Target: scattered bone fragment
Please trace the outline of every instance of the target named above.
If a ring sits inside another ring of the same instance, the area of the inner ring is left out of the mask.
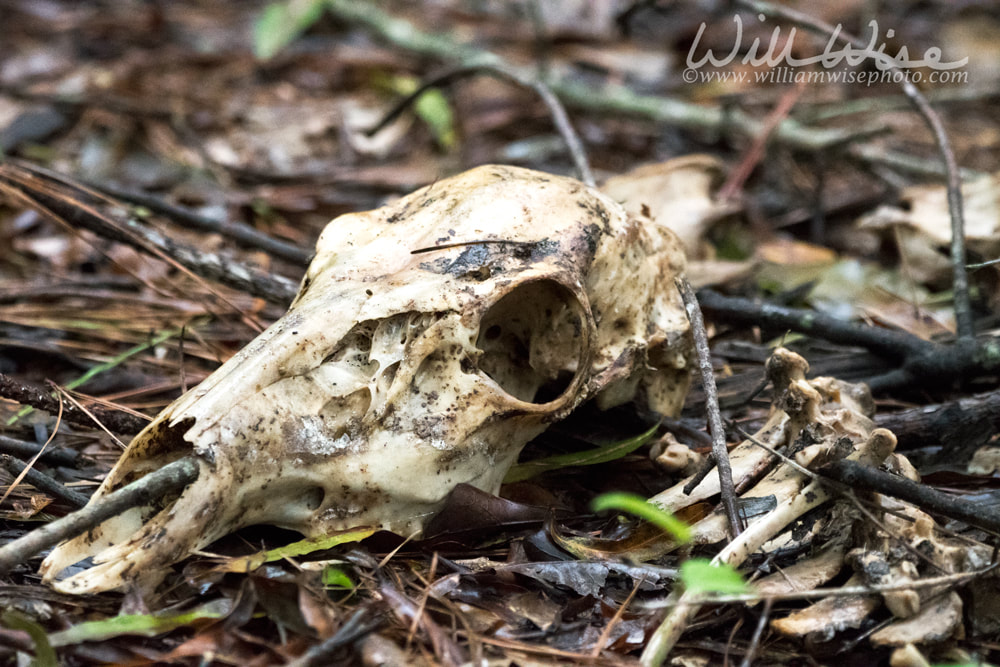
[[[834,578],[844,568],[844,559],[848,544],[847,535],[842,533],[839,539],[832,540],[827,544],[814,556],[806,558],[754,582],[754,589],[763,596],[812,590]]]
[[[905,588],[906,584],[931,576],[984,570],[991,562],[992,548],[973,540],[944,535],[930,515],[906,503],[860,489],[852,489],[871,509],[865,513],[847,498],[838,498],[832,486],[807,472],[839,459],[853,460],[868,466],[883,466],[893,473],[912,479],[920,477],[905,457],[893,451],[896,437],[872,423],[873,404],[866,388],[827,378],[804,380],[805,363],[790,352],[778,350],[767,367],[777,393],[768,422],[760,432],[732,450],[734,472],[748,470],[753,440],[791,456],[798,466],[782,461],[740,496],[742,500],[767,497],[775,498],[775,510],[750,520],[746,530],[722,548],[713,560],[739,567],[750,555],[798,540],[790,535],[809,531],[786,531],[794,520],[829,500],[837,499],[826,516],[841,527],[818,555],[760,581],[758,592],[765,595],[797,590],[812,590],[850,566],[855,571],[847,586],[871,587],[873,593],[828,597],[770,623],[779,633],[825,641],[841,630],[861,627],[872,612],[885,605],[898,619],[880,631],[879,642],[889,646],[940,642],[963,633],[961,599],[944,585]],[[677,590],[666,600],[672,610],[648,643],[642,659],[644,665],[660,665],[700,604],[692,594]],[[684,482],[653,497],[653,501],[673,510],[718,494],[718,482],[709,477],[693,490],[691,501],[683,494]],[[693,526],[694,541],[703,545],[721,542],[726,539],[725,520],[719,509]],[[822,528],[811,532],[814,540],[831,534]]]
[[[892,452],[897,441],[891,432],[873,426],[873,402],[867,388],[830,378],[805,379],[807,364],[799,355],[787,350],[777,350],[766,368],[776,395],[767,424],[753,437],[739,444],[731,452],[734,479],[746,473],[760,460],[769,461],[771,454],[754,444],[753,440],[764,443],[771,449],[794,455],[796,447],[812,449],[802,458],[811,465],[819,465],[835,458],[847,458],[878,467]],[[827,485],[783,461],[748,489],[741,497],[774,496],[777,505],[773,511],[750,520],[746,529],[719,552],[712,561],[738,567],[799,517],[831,499],[834,495]],[[668,600],[674,607],[649,641],[642,655],[643,665],[660,665],[700,605],[692,594],[677,589]],[[718,494],[718,479],[710,475],[688,495],[684,494],[685,480],[650,500],[673,511]],[[718,543],[726,538],[725,518],[720,508],[692,527],[693,542],[703,544]]]
[[[987,445],[977,449],[968,465],[968,473],[974,475],[989,475],[1000,469],[1000,447],[993,445]]]
[[[920,644],[937,643],[953,638],[963,637],[962,616],[962,600],[955,591],[949,591],[930,601],[918,613],[907,619],[893,623],[873,633],[869,639],[874,646],[904,646],[908,644]]]
[[[799,432],[808,420],[808,415],[803,415],[796,405],[804,405],[804,399],[798,395],[802,391],[812,391],[804,383],[808,365],[802,357],[782,348],[776,351],[766,366],[769,379],[775,387],[779,397],[775,405],[785,405],[787,410],[777,407],[771,413],[766,423],[754,437],[778,450]],[[718,475],[710,474],[689,494],[684,491],[687,481],[683,481],[652,497],[651,501],[669,510],[676,510],[719,494]],[[742,443],[730,451],[730,460],[734,482],[738,488],[742,481],[757,470],[761,463],[767,463],[772,456],[769,452],[747,441]],[[799,416],[793,424],[792,415]]]
[[[829,641],[840,631],[859,628],[864,622],[866,618],[882,605],[877,595],[851,595],[828,597],[800,610],[771,622],[771,627],[778,632],[787,636],[809,637],[815,641]],[[847,587],[863,584],[863,578],[857,575],[848,580]]]
[[[198,481],[178,496],[135,508],[56,548],[41,566],[44,579],[63,592],[81,593],[156,583],[168,566],[241,526],[265,523],[297,530],[309,537],[367,524],[410,535],[440,508],[449,490],[464,482],[494,493],[525,443],[587,399],[604,408],[637,399],[661,414],[676,415],[690,383],[688,323],[673,280],[686,266],[681,244],[669,229],[640,215],[629,215],[614,200],[572,179],[512,167],[483,166],[426,187],[379,210],[342,216],[329,224],[318,241],[316,255],[287,314],[199,385],[176,401],[136,437],[91,502],[165,464],[194,453],[201,469]],[[92,556],[93,566],[59,580],[64,569]]]
[[[915,646],[911,644],[895,649],[890,657],[890,667],[929,667],[932,665]]]
[[[703,463],[704,457],[693,449],[677,441],[674,435],[668,432],[650,448],[650,457],[658,467],[666,473],[690,475],[697,471]]]
[[[870,396],[859,394],[854,386],[831,378],[804,380],[808,366],[802,357],[780,348],[768,363],[768,371],[775,388],[776,397],[770,418],[753,439],[774,450],[790,452],[797,441],[813,443],[804,448],[804,462],[819,465],[830,457],[846,457],[877,465],[890,453],[895,444],[893,434],[883,429],[872,429]],[[809,509],[825,502],[831,496],[827,488],[785,463],[777,466],[742,494],[741,498],[761,498],[772,496],[778,501],[776,510],[751,523],[747,530],[754,536],[744,544],[752,550],[779,534],[786,524]],[[710,474],[689,494],[684,493],[686,479],[650,499],[673,512],[719,493],[718,475]],[[773,454],[748,439],[729,452],[733,475],[737,486],[763,462],[769,461]],[[718,543],[726,538],[725,516],[720,508],[693,526],[693,542],[703,544]],[[737,558],[741,563],[746,555]]]

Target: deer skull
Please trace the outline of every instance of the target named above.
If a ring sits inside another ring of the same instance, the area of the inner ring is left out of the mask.
[[[616,202],[574,180],[513,167],[484,166],[426,187],[382,209],[337,217],[321,234],[315,256],[287,313],[200,385],[176,401],[137,436],[95,495],[100,497],[173,460],[195,454],[201,470],[199,479],[177,497],[133,509],[56,548],[42,565],[43,575],[59,589],[76,593],[114,589],[132,581],[156,581],[169,565],[241,526],[265,523],[293,529],[310,536],[367,524],[406,534],[419,530],[456,484],[465,482],[494,493],[525,443],[589,398],[604,408],[638,397],[656,412],[677,414],[688,388],[688,323],[672,278],[685,268],[682,248],[670,230],[643,217],[629,217]],[[63,570],[89,556],[95,565],[60,581],[54,581]]]

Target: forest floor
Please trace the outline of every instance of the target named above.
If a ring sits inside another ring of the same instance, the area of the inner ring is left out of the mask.
[[[0,452],[0,543],[11,543],[70,513],[98,488],[133,436],[173,401],[210,375],[286,312],[326,224],[339,215],[388,205],[414,190],[485,163],[515,165],[603,184],[680,234],[706,319],[726,438],[734,457],[774,411],[792,413],[793,371],[771,371],[772,387],[757,393],[773,350],[784,345],[809,362],[809,378],[832,376],[845,383],[843,404],[819,406],[802,428],[821,442],[871,446],[873,425],[894,431],[897,452],[868,466],[920,481],[915,496],[889,490],[883,477],[823,486],[830,499],[789,520],[785,535],[731,559],[745,581],[730,587],[678,576],[679,565],[720,555],[731,536],[682,548],[631,515],[593,511],[590,501],[606,491],[657,497],[699,466],[666,470],[649,453],[675,443],[699,462],[712,450],[705,415],[715,401],[696,378],[680,415],[667,420],[629,403],[604,414],[589,403],[530,443],[519,460],[546,459],[545,471],[502,486],[499,497],[462,487],[422,536],[367,531],[281,551],[302,535],[268,526],[248,526],[173,564],[158,587],[127,578],[120,591],[78,595],[55,591],[37,573],[48,546],[24,553],[0,581],[0,657],[8,664],[519,664],[855,664],[980,664],[1000,661],[1000,582],[993,569],[1000,490],[1000,266],[1000,171],[1000,22],[988,3],[839,0],[793,14],[766,3],[620,1],[400,2],[88,2],[0,0]],[[763,472],[735,479],[749,525],[779,510],[783,493],[745,493]],[[690,524],[724,513],[716,492],[687,507],[660,501]],[[841,422],[862,382],[871,388],[875,403],[858,405],[859,431]],[[965,245],[950,244],[956,208],[964,212]],[[868,47],[851,54],[837,38],[849,32]],[[806,444],[804,436],[784,443],[790,456]],[[29,478],[18,460],[46,476]]]

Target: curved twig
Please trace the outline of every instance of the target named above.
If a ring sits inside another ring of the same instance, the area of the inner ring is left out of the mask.
[[[579,175],[580,180],[593,187],[595,182],[585,150],[560,100],[545,83],[518,70],[496,63],[478,63],[476,64],[462,64],[431,76],[420,84],[418,88],[403,98],[373,127],[365,133],[369,136],[374,135],[396,119],[404,110],[408,108],[423,94],[429,89],[447,85],[461,78],[483,74],[511,82],[534,90],[546,105],[557,129],[569,151]]]
[[[954,306],[958,338],[971,341],[975,336],[966,264],[963,208],[961,186],[961,176],[951,144],[940,117],[917,87],[905,75],[900,77],[902,91],[926,122],[936,141],[947,174],[947,196],[952,235],[950,248],[953,278]],[[837,41],[865,51],[869,47],[859,39],[807,14],[759,0],[737,0],[739,4],[753,11],[786,20],[828,37],[835,37]],[[888,65],[888,70],[895,73],[906,74],[886,56],[879,61]]]

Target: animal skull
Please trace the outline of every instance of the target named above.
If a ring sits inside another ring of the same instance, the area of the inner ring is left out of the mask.
[[[420,529],[455,485],[465,482],[494,493],[525,443],[589,398],[604,408],[639,397],[654,411],[676,415],[687,391],[689,367],[688,323],[673,280],[685,267],[684,253],[672,232],[648,219],[628,216],[616,202],[574,180],[513,167],[483,166],[426,187],[382,209],[337,217],[321,234],[315,255],[289,312],[201,384],[175,402],[137,436],[95,495],[100,497],[172,461],[195,453],[201,476],[176,498],[131,510],[56,548],[41,566],[46,579],[63,591],[78,593],[113,589],[132,581],[157,582],[169,565],[241,526],[265,523],[297,530],[311,536],[369,524],[407,534]],[[56,582],[63,570],[89,556],[96,565]]]

